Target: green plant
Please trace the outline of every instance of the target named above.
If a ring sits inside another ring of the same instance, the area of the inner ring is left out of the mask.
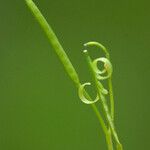
[[[95,87],[95,89],[97,92],[97,96],[95,100],[92,100],[88,93],[86,92],[85,87],[87,85],[91,85],[91,83],[87,83],[81,84],[78,75],[63,48],[59,42],[55,34],[38,8],[34,3],[32,0],[26,0],[26,2],[31,11],[39,23],[46,34],[49,40],[59,58],[63,65],[67,73],[71,79],[74,83],[78,90],[78,93],[81,100],[83,102],[86,104],[90,104],[96,115],[101,125],[104,132],[108,148],[108,150],[113,150],[114,144],[116,145],[116,149],[119,150],[123,150],[122,144],[120,143],[114,124],[114,102],[112,84],[112,78],[111,80],[112,72],[112,67],[109,54],[106,48],[101,44],[97,42],[89,42],[83,45],[86,46],[96,46],[102,49],[105,54],[106,57],[104,57],[98,58],[93,61],[89,55],[87,50],[84,50],[83,52],[86,58],[91,74],[93,79],[92,83]],[[99,101],[102,105],[105,118],[104,120],[96,105],[97,100],[98,101]],[[105,89],[102,83],[102,81],[107,79],[108,80],[108,84],[109,90]],[[100,62],[104,64],[104,69],[102,70],[98,69],[98,62]],[[110,110],[109,108],[106,99],[106,95],[108,95],[109,93],[110,105]]]

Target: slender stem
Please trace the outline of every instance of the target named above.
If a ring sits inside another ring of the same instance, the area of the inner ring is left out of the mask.
[[[34,3],[32,0],[25,0],[29,8],[41,26],[48,38],[55,51],[63,65],[66,71],[71,79],[75,84],[77,88],[80,86],[80,81],[77,73],[68,57],[63,48],[59,42],[55,34],[50,26],[38,8]],[[99,121],[106,136],[108,147],[109,150],[113,150],[113,146],[111,136],[111,132],[108,132],[107,128],[103,119],[95,104],[93,104],[91,105]],[[105,102],[105,97],[101,97],[104,109],[106,116],[108,122],[112,132],[117,142],[118,141],[118,137],[115,131],[113,123],[108,111],[107,110],[107,105]],[[109,55],[106,49],[102,45],[97,43],[99,47],[103,48],[105,52],[107,57],[109,57]],[[122,146],[119,141],[118,144],[117,146],[117,150],[122,150]],[[111,91],[112,84],[110,81],[110,92],[112,93],[111,100],[112,102],[113,100],[113,94]],[[114,105],[111,101],[112,115],[114,111]],[[89,95],[85,92],[87,96]],[[100,94],[99,95],[100,97]]]
[[[100,91],[98,87],[98,83],[97,79],[93,70],[91,58],[90,57],[87,50],[82,51],[84,52],[88,65],[93,78],[93,80],[95,84],[95,86],[99,96],[101,99],[103,106],[105,112],[106,118],[110,118],[110,115],[107,114],[109,114],[107,104],[105,103],[104,102],[102,98],[101,97]],[[113,150],[113,146],[111,136],[111,131],[109,130],[106,131],[108,132],[105,132],[106,139],[108,148],[109,150]],[[109,120],[111,119],[106,119]]]
[[[111,109],[111,113],[112,121],[114,121],[114,100],[113,93],[112,82],[112,78],[111,76],[108,80],[109,91],[110,101]]]
[[[29,8],[37,20],[38,22],[41,26],[48,38],[56,53],[63,64],[66,71],[72,80],[75,84],[77,88],[81,85],[80,84],[79,78],[75,70],[68,57],[60,43],[57,38],[55,34],[50,26],[38,8],[32,0],[26,0],[26,2]],[[107,128],[103,119],[95,104],[91,104],[92,108],[96,115],[100,123],[105,134],[107,133]],[[88,99],[91,99],[89,95],[85,91],[86,96],[90,98]]]
[[[112,82],[111,75],[110,78],[108,80],[109,93],[110,99],[110,109],[112,121],[114,121],[114,100],[113,95]],[[83,45],[86,46],[96,46],[103,50],[103,52],[104,52],[107,59],[110,60],[110,56],[108,50],[107,51],[106,47],[99,43],[94,41],[90,41],[92,42],[89,42]],[[111,131],[109,128],[110,132],[110,135],[109,133],[110,138],[112,138],[111,135]]]
[[[96,115],[102,128],[105,135],[106,140],[107,144],[108,150],[113,150],[113,146],[111,134],[111,130],[108,130],[106,125],[105,124],[105,123],[96,105],[95,104],[91,104],[92,108]],[[84,95],[85,94],[87,98],[91,100],[91,99],[88,94],[84,91]]]
[[[107,134],[107,127],[102,116],[101,115],[101,114],[98,109],[96,105],[95,104],[91,104],[92,108],[96,115],[100,124],[105,135]],[[92,100],[88,93],[84,90],[84,93],[86,97],[90,100]]]
[[[117,132],[115,130],[114,124],[110,115],[109,112],[105,97],[101,94],[100,93],[101,99],[101,103],[102,101],[103,108],[105,112],[106,118],[107,120],[113,135],[115,140],[118,145],[121,145],[119,140],[118,137]]]
[[[114,119],[114,103],[113,92],[112,85],[112,81],[111,76],[108,80],[109,91],[110,95],[110,101],[111,115],[113,121]],[[110,56],[108,50],[107,51],[106,47],[99,43],[94,41],[90,41],[92,42],[85,43],[84,46],[96,46],[100,48],[100,50],[101,48],[103,52],[104,52],[107,59],[110,60]]]
[[[114,98],[113,93],[112,82],[112,78],[110,75],[110,78],[108,80],[109,94],[110,102],[110,108],[111,114],[112,122],[114,122]],[[109,136],[112,142],[112,140],[111,129],[109,128],[110,133]],[[110,59],[110,57],[107,58]]]
[[[111,116],[109,112],[108,106],[105,98],[101,92],[99,88],[99,81],[98,81],[92,66],[92,61],[87,51],[88,50],[84,50],[84,53],[86,57],[87,61],[88,64],[94,80],[95,84],[95,85],[97,89],[98,94],[101,99],[101,101],[105,115],[110,128],[113,134],[115,140],[117,144],[118,145],[120,146],[121,145],[119,140],[118,137],[117,132],[115,130],[114,124],[112,120]]]
[[[105,134],[106,136],[107,132],[107,128],[101,115],[95,104],[93,104],[91,105],[99,121],[99,123],[100,123]]]
[[[113,146],[111,134],[111,130],[109,130],[107,131],[106,140],[108,144],[107,143],[108,147],[108,150],[113,150]]]

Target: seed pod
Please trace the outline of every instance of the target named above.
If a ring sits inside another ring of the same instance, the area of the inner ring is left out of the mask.
[[[78,93],[79,97],[83,103],[87,104],[91,104],[96,103],[99,99],[98,94],[96,98],[94,98],[96,99],[92,101],[87,99],[84,95],[84,87],[87,85],[91,85],[91,83],[87,82],[89,83],[85,83],[79,86],[79,88]]]
[[[112,66],[110,62],[107,58],[101,57],[102,58],[98,58],[93,61],[93,68],[96,74],[97,74],[97,78],[100,80],[104,80],[108,78],[112,75]],[[99,69],[97,65],[98,62],[102,62],[104,65],[104,69],[102,70]],[[102,75],[105,73],[107,73],[107,75]]]
[[[49,40],[49,41],[54,49],[59,58],[63,65],[66,71],[75,84],[78,86],[80,82],[79,83],[79,79],[78,76],[76,72],[67,55],[59,42],[55,34],[50,26],[47,22],[46,20],[38,8],[34,3],[32,0],[26,0],[26,2],[31,11],[41,26],[47,36]]]

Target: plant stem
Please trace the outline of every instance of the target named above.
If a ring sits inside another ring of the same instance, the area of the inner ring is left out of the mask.
[[[108,123],[113,135],[116,142],[119,148],[121,148],[120,144],[121,145],[119,140],[118,137],[117,132],[115,130],[114,124],[112,120],[111,116],[109,112],[108,106],[105,98],[101,92],[99,88],[99,81],[98,81],[96,76],[94,70],[93,71],[92,61],[89,55],[87,50],[84,50],[84,53],[89,67],[92,75],[93,77],[94,83],[95,81],[95,85],[97,89],[98,94],[101,99],[101,102],[103,107],[104,113],[106,117]],[[111,140],[111,134],[110,130],[108,130],[109,132],[109,137]],[[106,136],[108,136],[107,133]],[[119,149],[121,150],[123,149]]]
[[[44,31],[48,38],[56,53],[63,64],[66,71],[72,80],[75,84],[77,88],[81,85],[80,84],[79,78],[75,70],[68,57],[60,43],[57,38],[55,34],[50,26],[38,8],[32,0],[26,0],[26,2],[29,8],[33,14]],[[92,108],[96,115],[102,127],[104,133],[107,134],[107,128],[102,117],[95,104],[91,104]],[[85,90],[85,95],[91,99],[87,92]]]
[[[92,63],[91,59],[87,51],[87,50],[82,51],[84,52],[86,58],[90,71],[93,78],[93,80],[95,84],[96,89],[98,92],[99,98],[100,96],[98,85],[98,82],[96,78],[94,71],[93,73]],[[108,150],[113,150],[113,145],[111,135],[111,130],[106,129],[108,130],[105,132],[105,135],[108,148]],[[104,105],[102,106],[106,108],[104,110],[106,111],[107,108],[107,112],[108,112],[108,108],[105,104],[105,107]]]
[[[31,11],[37,20],[38,22],[41,26],[48,38],[50,43],[51,43],[56,53],[63,64],[68,74],[71,78],[75,84],[77,88],[80,86],[79,78],[75,70],[63,48],[58,40],[58,39],[50,26],[38,8],[32,0],[26,0],[26,2]],[[96,106],[95,105],[94,103],[92,106],[92,107],[98,118],[100,123],[102,126],[104,132],[106,132],[106,129],[105,124]],[[90,100],[91,99],[87,93],[85,91],[86,96],[88,96]],[[66,61],[67,59],[67,63]]]
[[[38,8],[34,3],[32,0],[25,0],[29,8],[37,20],[40,25],[47,36],[49,40],[50,43],[54,49],[59,58],[63,65],[67,73],[71,79],[75,84],[77,88],[80,86],[80,81],[77,73],[68,57],[63,48],[61,45],[52,29],[42,14]],[[93,104],[91,105],[93,110],[95,113],[102,127],[103,131],[105,134],[108,147],[109,150],[113,150],[113,146],[111,136],[111,131],[112,131],[113,134],[118,144],[117,145],[117,150],[122,150],[122,146],[119,141],[118,138],[117,134],[114,128],[114,125],[112,120],[113,116],[114,116],[114,104],[113,99],[112,84],[110,79],[109,84],[110,93],[111,107],[111,112],[112,118],[111,117],[109,114],[108,109],[105,98],[106,97],[101,96],[99,91],[98,94],[99,92],[99,97],[101,97],[103,106],[108,123],[111,129],[112,130],[108,130],[106,125],[98,109],[95,104]],[[104,49],[105,53],[106,53],[106,57],[109,57],[109,54],[105,48],[100,43],[98,46]],[[85,95],[91,99],[87,92],[85,91],[84,90]],[[97,80],[96,83],[97,85]]]
[[[107,129],[107,126],[106,126],[102,117],[100,113],[95,104],[91,104],[92,107],[97,117],[102,128],[105,135],[106,140],[107,144],[108,150],[113,150],[113,145],[111,135],[111,131]],[[90,99],[88,95],[86,95],[86,93],[84,94]]]
[[[106,136],[107,132],[107,126],[106,126],[102,117],[100,113],[95,104],[93,104],[91,105],[99,121],[99,123],[100,123],[105,134]]]
[[[101,100],[102,104],[105,114],[107,120],[110,128],[114,137],[115,141],[116,141],[117,145],[121,145],[121,144],[118,138],[117,132],[115,130],[114,124],[110,115],[109,112],[105,97],[101,94],[100,97],[101,95]],[[120,150],[122,150],[121,148]]]
[[[96,105],[95,104],[91,104],[92,108],[96,115],[100,124],[105,135],[106,136],[107,135],[108,137],[108,132],[107,127],[104,121],[102,116],[101,115],[101,114],[98,109]],[[93,100],[91,98],[85,90],[84,92],[85,96],[90,100]],[[107,139],[107,136],[106,139],[108,145],[110,143],[110,140]],[[111,148],[110,150],[112,150]]]
[[[113,150],[113,146],[111,134],[111,130],[108,130],[106,135],[106,139],[108,148],[108,150]]]
[[[109,89],[110,103],[110,109],[112,121],[114,121],[114,100],[113,95],[112,82],[112,78],[111,75],[109,79],[108,77],[108,85]],[[106,47],[101,44],[97,42],[92,41],[90,42],[89,42],[83,45],[86,46],[96,46],[103,50],[103,52],[104,52],[107,59],[110,60],[110,56],[108,50],[105,48]],[[109,132],[110,132],[109,136],[110,136],[112,142],[111,131],[111,130],[109,127]]]
[[[113,92],[112,83],[112,79],[111,76],[108,80],[109,92],[110,99],[111,113],[112,121],[114,121],[114,101]]]

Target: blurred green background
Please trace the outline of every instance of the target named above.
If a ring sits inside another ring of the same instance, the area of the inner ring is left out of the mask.
[[[84,104],[78,99],[77,91],[65,72],[62,66],[43,32],[27,7],[24,0],[1,0],[0,7],[0,149],[3,150],[90,150],[106,150],[106,146],[104,136],[96,117],[90,106]],[[41,10],[54,30],[80,76],[82,83],[87,82],[89,79],[86,63],[82,53],[83,47],[83,43],[93,40],[101,42],[109,49],[114,70],[113,75],[113,81],[115,97],[115,113],[116,125],[120,139],[124,146],[124,150],[137,150],[150,149],[149,135],[150,117],[149,118],[150,110],[149,108],[150,102],[148,94],[150,82],[150,11],[149,6],[150,4],[148,0],[118,0],[114,1],[108,0],[82,0],[67,0],[63,1],[59,0],[34,0]],[[99,50],[90,50],[93,56],[100,56]]]

